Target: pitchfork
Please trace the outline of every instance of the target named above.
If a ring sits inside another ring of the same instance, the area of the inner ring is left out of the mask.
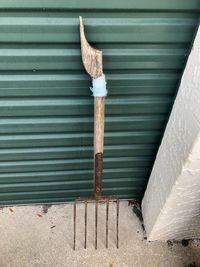
[[[103,70],[102,51],[94,48],[90,46],[86,39],[84,31],[84,26],[82,17],[79,17],[80,21],[80,28],[81,50],[83,64],[88,74],[91,76],[92,80],[93,88],[91,88],[94,98],[94,197],[82,197],[75,200],[74,205],[74,251],[76,247],[76,206],[77,202],[81,202],[85,204],[85,238],[84,247],[87,248],[87,210],[88,202],[95,202],[95,249],[97,249],[97,239],[98,217],[98,205],[101,201],[101,203],[106,203],[106,227],[105,231],[106,237],[106,248],[108,248],[108,230],[109,208],[109,202],[113,202],[116,203],[116,245],[118,249],[119,243],[119,200],[110,196],[101,196],[102,188],[103,159],[104,133],[104,123],[105,97],[107,94],[105,75],[103,74]]]

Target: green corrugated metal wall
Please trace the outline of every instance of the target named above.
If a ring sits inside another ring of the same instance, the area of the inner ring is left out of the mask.
[[[89,89],[90,81],[84,70],[81,62],[78,23],[78,15],[85,17],[86,32],[91,44],[104,50],[104,67],[107,77],[109,93],[106,102],[106,129],[104,175],[104,194],[117,195],[122,198],[142,198],[145,188],[173,101],[190,48],[198,21],[200,1],[194,0],[164,0],[107,1],[43,0],[0,0],[0,7],[0,156],[0,204],[54,202],[70,200],[78,196],[92,194],[92,141],[93,101]]]

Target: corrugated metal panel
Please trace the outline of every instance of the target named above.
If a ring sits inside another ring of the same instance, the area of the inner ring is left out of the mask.
[[[146,185],[173,100],[197,25],[199,13],[199,1],[192,0],[172,1],[145,0],[129,1],[104,0],[98,1],[31,0],[27,1],[0,0],[0,117],[0,204],[48,202],[67,201],[75,197],[92,193],[92,144],[93,100],[88,89],[90,84],[89,77],[85,73],[81,62],[78,26],[78,16],[82,15],[85,19],[87,35],[93,45],[102,49],[104,54],[104,67],[108,82],[109,95],[106,101],[106,119],[104,193],[118,196],[122,198],[141,198]]]

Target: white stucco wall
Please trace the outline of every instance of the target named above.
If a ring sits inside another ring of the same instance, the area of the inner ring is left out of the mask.
[[[197,237],[200,238],[200,29],[199,29],[183,75],[179,90],[160,146],[144,197],[142,203],[142,207],[144,222],[147,234],[148,240],[158,240],[177,239]]]

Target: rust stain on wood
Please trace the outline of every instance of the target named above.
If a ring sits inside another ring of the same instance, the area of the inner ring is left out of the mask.
[[[95,194],[97,198],[101,193],[102,187],[102,180],[101,182],[102,178],[103,164],[103,153],[97,153],[95,156]]]

